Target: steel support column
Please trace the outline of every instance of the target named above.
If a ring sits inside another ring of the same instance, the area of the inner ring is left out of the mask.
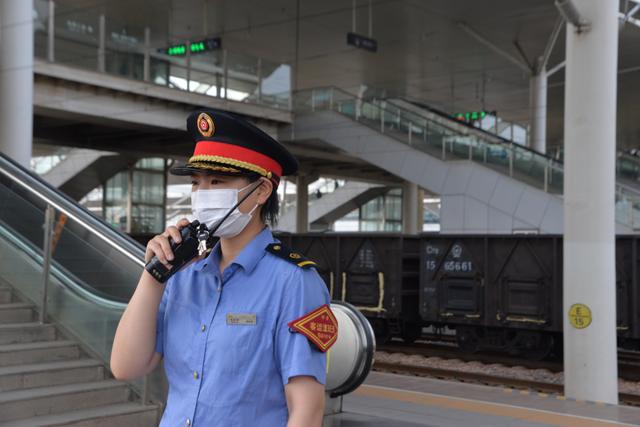
[[[403,208],[403,214],[402,218],[403,230],[404,234],[416,234],[422,230],[418,230],[418,215],[420,210],[418,204],[419,194],[420,192],[417,184],[406,181],[403,190],[402,198]]]
[[[531,131],[530,142],[531,140],[531,148],[542,153],[546,153],[546,132],[547,110],[547,74],[545,69],[541,69],[536,73],[531,75],[530,80],[530,109]]]

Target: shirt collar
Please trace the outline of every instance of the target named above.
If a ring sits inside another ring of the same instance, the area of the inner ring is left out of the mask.
[[[260,259],[264,256],[266,246],[274,241],[270,228],[265,226],[263,230],[258,234],[244,247],[240,253],[232,263],[239,265],[249,274],[254,269]],[[220,242],[218,241],[209,255],[204,259],[198,262],[193,268],[199,272],[209,264],[218,272],[221,258]]]

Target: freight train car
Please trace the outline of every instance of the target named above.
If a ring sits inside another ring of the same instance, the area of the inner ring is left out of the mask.
[[[425,234],[415,237],[384,233],[314,233],[308,234],[283,234],[278,236],[282,241],[303,253],[318,263],[318,270],[325,281],[334,300],[345,301],[357,306],[372,324],[380,343],[391,337],[399,337],[410,343],[420,336],[424,327],[455,330],[457,343],[461,349],[471,352],[489,349],[540,359],[553,353],[560,354],[562,347],[562,236],[503,235],[477,236],[468,235],[452,236]],[[621,347],[640,349],[640,290],[638,284],[638,238],[634,236],[619,236],[616,243],[618,337]]]
[[[283,233],[275,235],[284,244],[303,254],[318,264],[317,270],[325,281],[333,300],[349,302],[360,310],[372,324],[380,343],[394,336],[399,336],[410,343],[421,335],[423,322],[418,312],[420,263],[419,238],[386,233],[316,233],[294,234]]]
[[[471,352],[488,349],[504,351],[540,360],[553,353],[560,356],[562,349],[563,306],[562,236],[433,236],[423,235],[421,239],[421,273],[420,314],[426,325],[455,329],[457,342],[460,348]],[[618,341],[622,347],[639,349],[640,304],[638,290],[638,237],[621,236],[616,239],[616,276]]]
[[[421,240],[421,281],[420,310],[421,318],[430,325],[455,329],[458,346],[464,350],[494,349],[505,350],[513,354],[525,354],[533,358],[542,358],[558,348],[562,322],[561,273],[561,240],[556,237],[530,236],[446,236],[430,237],[424,236]]]

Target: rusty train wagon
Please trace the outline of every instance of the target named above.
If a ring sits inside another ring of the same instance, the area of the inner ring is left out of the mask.
[[[333,300],[349,302],[360,310],[372,324],[380,343],[394,336],[402,337],[405,341],[411,342],[420,337],[422,330],[422,321],[418,312],[420,263],[419,238],[387,233],[316,233],[294,234],[283,233],[276,235],[283,243],[304,254],[318,264],[317,270],[325,281]]]

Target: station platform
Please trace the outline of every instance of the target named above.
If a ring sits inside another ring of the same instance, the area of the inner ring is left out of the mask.
[[[363,385],[354,392],[343,398],[342,413],[326,417],[323,427],[413,427],[417,426],[496,427],[508,426],[519,427],[550,426],[573,427],[640,426],[640,408],[575,401],[558,396],[495,387],[384,373],[372,372]]]

